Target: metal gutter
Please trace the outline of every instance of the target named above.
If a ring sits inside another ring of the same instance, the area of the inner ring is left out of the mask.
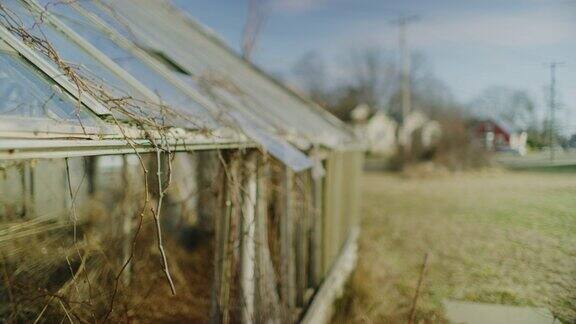
[[[16,139],[10,140],[0,140],[0,160],[11,160],[41,158],[61,158],[103,155],[128,154],[153,152],[157,149],[147,140],[136,140],[128,142],[127,140],[88,140],[68,139],[64,140],[60,139]],[[255,143],[238,141],[239,142],[221,141],[210,139],[203,141],[196,139],[194,141],[178,140],[168,140],[168,143],[162,143],[173,152],[179,152],[203,150],[224,149],[252,148],[256,147]]]

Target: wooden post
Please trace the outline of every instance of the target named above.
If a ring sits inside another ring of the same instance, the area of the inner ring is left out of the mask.
[[[255,254],[255,219],[257,195],[257,157],[256,152],[250,152],[245,161],[245,169],[246,173],[245,178],[243,196],[243,205],[241,227],[241,262],[240,282],[242,301],[242,305],[241,314],[243,323],[250,323],[254,322],[255,267],[254,267],[256,259]]]
[[[355,164],[354,168],[355,172],[354,179],[355,179],[353,193],[354,191],[352,211],[353,215],[353,226],[359,226],[361,221],[360,216],[360,207],[362,188],[363,173],[364,161],[364,152],[358,150],[355,154]]]
[[[258,159],[257,192],[256,217],[255,221],[256,225],[255,239],[256,245],[256,282],[257,284],[255,306],[255,322],[260,323],[279,323],[281,311],[280,308],[280,298],[277,292],[276,283],[276,275],[274,269],[268,242],[268,203],[269,195],[268,191],[269,171],[270,173],[269,164],[265,157]]]
[[[281,181],[282,185],[281,200],[282,204],[280,222],[280,251],[281,263],[280,267],[281,283],[281,295],[284,308],[284,322],[294,322],[295,300],[295,269],[294,246],[293,236],[294,236],[293,226],[294,222],[293,215],[293,202],[292,197],[294,172],[285,166],[284,168]]]
[[[326,176],[323,186],[324,190],[323,197],[322,224],[322,267],[321,265],[322,272],[322,276],[325,276],[331,266],[333,258],[332,253],[332,247],[335,243],[332,236],[335,214],[334,201],[335,195],[335,178],[334,174],[335,164],[335,154],[331,153],[327,159]]]
[[[323,220],[323,202],[324,198],[323,191],[323,177],[313,175],[312,181],[313,183],[313,202],[312,225],[312,238],[311,242],[312,246],[311,253],[312,251],[311,260],[311,281],[313,286],[316,287],[320,284],[323,276],[322,262],[323,256],[323,240],[322,236]]]
[[[310,228],[309,222],[311,209],[308,205],[310,200],[311,190],[309,190],[310,185],[309,176],[309,172],[299,173],[296,177],[296,191],[297,197],[295,202],[296,238],[295,244],[296,246],[296,301],[298,307],[303,308],[307,301],[308,279],[309,260]]]
[[[21,180],[23,196],[23,205],[22,210],[24,216],[31,218],[35,212],[34,207],[35,207],[34,200],[34,182],[32,162],[30,161],[25,161],[22,165],[22,175]],[[68,196],[64,195],[64,209],[70,208],[68,207],[69,201]],[[67,178],[67,174],[65,172],[65,179]]]
[[[314,233],[312,228],[314,215],[314,210],[312,172],[310,171],[305,174],[303,196],[304,196],[303,203],[303,211],[305,216],[304,231],[305,248],[304,253],[305,262],[303,265],[305,273],[304,284],[305,291],[304,292],[304,305],[308,303],[313,291],[312,278],[312,242]]]
[[[212,232],[214,229],[214,225],[219,214],[217,211],[221,208],[220,203],[217,199],[214,199],[222,188],[217,187],[223,183],[216,182],[214,181],[223,167],[220,162],[218,156],[219,153],[214,151],[199,151],[195,153],[196,157],[196,170],[198,193],[197,203],[198,225],[200,229],[206,232]]]
[[[343,184],[343,179],[342,175],[343,169],[343,154],[339,151],[335,151],[335,161],[333,174],[334,178],[333,187],[334,185],[334,195],[333,204],[334,206],[333,213],[330,217],[330,222],[332,222],[331,263],[335,262],[339,254],[346,237],[341,235],[342,227],[343,209],[344,203],[342,194]]]
[[[127,155],[122,155],[122,167],[121,171],[122,175],[123,195],[121,205],[121,215],[120,213],[122,228],[122,257],[123,255],[122,263],[127,262],[131,254],[132,244],[132,219],[133,213],[131,195],[132,195],[130,173],[128,159]],[[129,285],[131,280],[132,266],[130,261],[126,266],[122,274],[122,282],[125,286]]]
[[[352,210],[353,192],[355,179],[354,178],[353,151],[342,151],[340,154],[340,179],[339,184],[341,205],[340,203],[339,225],[340,223],[339,232],[339,241],[338,252],[344,243],[344,239],[348,237],[349,231],[351,228]]]
[[[188,205],[190,209],[186,211],[187,214],[191,214],[195,219],[191,219],[196,222],[196,225],[199,225],[200,220],[198,215],[199,205],[199,198],[198,191],[199,193],[198,172],[198,157],[196,152],[188,152],[180,154],[187,154],[187,159],[183,159],[186,161],[187,160],[190,173],[190,178],[186,179],[190,184],[189,187],[193,194],[189,197],[190,201]],[[203,228],[201,229],[211,232],[214,230],[214,215],[212,215],[212,218],[208,220],[209,225],[209,229]],[[213,194],[212,200],[217,202],[217,199],[213,198],[218,194]],[[215,179],[217,175],[214,175],[213,180]],[[190,221],[190,219],[186,219],[186,221]],[[194,211],[192,214],[190,211]],[[189,224],[194,222],[190,222]]]
[[[212,300],[211,319],[211,323],[229,323],[231,314],[230,296],[233,278],[234,250],[236,236],[233,229],[234,223],[233,219],[237,213],[237,195],[240,189],[238,181],[238,172],[239,165],[237,159],[226,154],[223,168],[224,172],[222,181],[221,210],[215,223],[215,276]]]

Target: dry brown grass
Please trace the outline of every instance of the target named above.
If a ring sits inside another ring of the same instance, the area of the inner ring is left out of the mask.
[[[451,299],[515,305],[536,305],[550,308],[555,315],[566,321],[576,321],[576,203],[576,173],[515,173],[503,171],[486,171],[419,179],[379,173],[369,173],[364,177],[363,215],[359,265],[349,285],[349,294],[341,300],[336,319],[340,322],[359,322],[392,323],[406,322],[425,253],[430,253],[431,258],[417,310],[417,320],[424,322],[443,322],[442,300]]]
[[[72,230],[68,223],[49,231],[44,231],[36,235],[10,240],[0,245],[0,321],[13,322],[32,322],[37,318],[40,323],[66,321],[69,315],[74,322],[175,322],[207,322],[209,315],[213,267],[213,255],[212,238],[203,233],[193,232],[187,227],[180,230],[167,231],[165,245],[171,256],[169,261],[174,281],[180,291],[177,296],[172,295],[163,273],[155,240],[154,223],[150,215],[146,215],[134,252],[130,286],[120,284],[114,302],[114,307],[105,321],[109,309],[116,278],[124,261],[122,254],[122,242],[113,236],[98,236],[99,232],[106,233],[104,222],[114,223],[101,212],[95,211],[103,222],[88,222],[80,224],[79,231],[86,234],[86,239],[79,241],[77,245],[86,263],[81,262],[74,246],[71,242]],[[77,273],[76,280],[71,276],[72,272]]]

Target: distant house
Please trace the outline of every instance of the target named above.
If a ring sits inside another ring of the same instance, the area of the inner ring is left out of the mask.
[[[369,105],[361,104],[351,111],[351,119],[353,123],[353,128],[357,136],[362,142],[366,148],[371,154],[385,157],[393,155],[397,149],[397,136],[398,126],[397,122],[390,118],[382,111],[373,112]]]
[[[420,155],[433,150],[440,138],[442,131],[439,123],[431,119],[423,113],[419,111],[414,111],[409,114],[403,124],[400,124],[391,117],[382,111],[373,112],[371,108],[365,104],[361,104],[351,111],[351,118],[357,137],[362,141],[368,152],[374,155],[385,157],[389,157],[395,154],[400,147],[404,147]]]
[[[486,119],[474,122],[472,128],[472,132],[475,139],[485,148],[490,151],[514,151],[521,155],[526,154],[527,132],[510,125],[504,121],[496,119]]]
[[[427,115],[420,111],[412,111],[406,118],[402,126],[399,128],[398,139],[399,144],[417,156],[420,155],[425,155],[434,150],[440,140],[442,134],[442,130],[440,125],[437,121],[430,119]]]

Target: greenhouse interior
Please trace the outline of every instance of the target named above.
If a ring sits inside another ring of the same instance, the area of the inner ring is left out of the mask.
[[[235,53],[214,34],[164,0],[2,0],[0,7],[0,256],[3,281],[0,287],[0,320],[7,322],[118,322],[135,321],[241,323],[313,322],[328,319],[327,301],[335,299],[355,261],[360,181],[363,159],[363,149],[349,128],[313,102],[292,91]]]

